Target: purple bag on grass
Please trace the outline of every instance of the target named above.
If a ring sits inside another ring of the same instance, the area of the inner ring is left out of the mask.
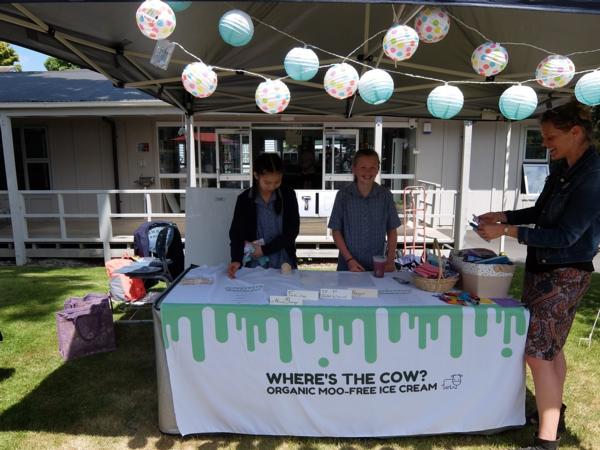
[[[108,296],[97,294],[92,294],[82,298],[71,298],[66,301],[64,310],[56,313],[56,321],[59,351],[65,361],[101,352],[111,351],[116,348],[112,313]]]

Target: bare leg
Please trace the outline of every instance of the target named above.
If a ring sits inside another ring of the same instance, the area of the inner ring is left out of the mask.
[[[561,351],[553,361],[548,361],[527,356],[526,360],[531,370],[535,388],[535,393],[536,403],[540,420],[538,434],[538,438],[546,440],[553,441],[557,439],[557,432],[562,402],[562,395],[566,371],[566,365],[563,351]]]

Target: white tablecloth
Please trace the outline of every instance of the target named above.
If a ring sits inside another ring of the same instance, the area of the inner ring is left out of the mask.
[[[377,279],[368,274],[294,271],[293,275],[282,275],[276,270],[242,269],[235,280],[226,279],[223,267],[192,269],[165,297],[160,306],[161,329],[168,370],[167,381],[171,390],[177,429],[181,434],[223,432],[271,435],[324,436],[391,436],[491,430],[524,424],[525,391],[523,350],[529,314],[522,308],[503,308],[492,305],[465,307],[445,304],[433,295],[398,282],[411,277],[404,273],[386,274],[385,279]],[[307,301],[301,306],[269,305],[270,295],[285,295],[288,289],[312,290],[320,287],[377,288],[381,294],[375,299],[329,300]]]

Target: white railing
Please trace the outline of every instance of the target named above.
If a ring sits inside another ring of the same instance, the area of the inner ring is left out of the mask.
[[[42,243],[101,243],[105,259],[111,259],[111,242],[131,242],[132,238],[131,233],[114,235],[115,219],[137,219],[144,220],[185,218],[185,213],[167,213],[153,206],[153,202],[165,195],[185,195],[185,189],[130,189],[116,190],[55,190],[43,191],[23,190],[18,192],[19,209],[25,213],[13,223],[24,223],[22,234],[24,241],[31,244]],[[445,190],[438,184],[418,179],[417,183],[425,187],[428,197],[422,201],[425,209],[426,226],[433,228],[454,228],[454,214],[441,213],[441,202],[452,201],[452,209],[446,207],[446,211],[454,211],[457,191]],[[320,243],[329,243],[333,242],[330,230],[326,227],[324,235],[299,235],[298,242],[316,244],[318,249]],[[8,205],[8,191],[0,191],[0,221],[10,224],[11,216]],[[69,231],[69,222],[91,220],[98,223],[80,227],[75,234]],[[123,213],[115,211],[118,198],[127,205],[127,210],[143,209],[143,212],[131,212]],[[12,232],[4,232],[0,237],[0,242],[13,242]],[[394,195],[402,195],[404,190],[391,190]],[[35,233],[30,233],[30,227],[35,229]]]
[[[102,242],[105,259],[110,259],[110,243],[116,239],[113,233],[113,219],[141,219],[150,221],[156,218],[185,218],[185,213],[166,213],[153,208],[152,195],[175,194],[185,195],[185,189],[125,189],[121,190],[50,190],[46,191],[32,190],[22,190],[17,193],[20,204],[20,210],[24,212],[22,218],[25,225],[22,231],[25,241],[30,243],[51,241],[59,243],[90,242]],[[136,213],[120,213],[113,211],[113,206],[121,196],[142,196],[143,200],[137,204],[143,204],[144,212]],[[67,221],[93,219],[97,221],[98,233],[91,233],[92,228],[87,227],[75,237],[69,235]],[[36,233],[36,237],[30,236],[29,225],[35,222],[42,225],[47,225],[51,222],[58,222],[59,236],[54,235],[43,235],[44,231]],[[8,191],[0,191],[0,219],[10,219],[11,215],[8,209],[8,200],[4,201],[4,196],[8,196]],[[88,212],[67,212],[66,204],[71,200],[83,203],[76,208]],[[13,242],[12,237],[0,237],[0,242]],[[131,240],[129,235],[125,240]],[[85,198],[90,198],[89,202]]]

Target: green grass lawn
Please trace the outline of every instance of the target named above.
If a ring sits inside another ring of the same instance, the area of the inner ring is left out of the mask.
[[[107,281],[103,267],[58,268],[1,266],[0,272],[0,327],[5,339],[0,344],[0,449],[184,449],[291,449],[308,450],[317,449],[372,450],[405,449],[511,449],[529,443],[534,430],[528,427],[491,436],[455,435],[428,437],[384,439],[325,439],[275,438],[260,436],[212,435],[181,437],[162,435],[157,429],[157,403],[152,324],[125,324],[116,322],[117,351],[93,356],[65,363],[60,359],[57,348],[54,313],[60,309],[66,297],[106,291]],[[600,274],[594,274],[591,289],[580,307],[566,347],[566,352],[570,368],[565,395],[567,406],[567,432],[562,436],[561,449],[600,449],[600,332],[596,335],[590,349],[578,345],[579,338],[588,335],[600,303]],[[520,269],[513,284],[512,295],[519,296],[522,273]],[[532,398],[528,395],[528,405],[532,405]]]

